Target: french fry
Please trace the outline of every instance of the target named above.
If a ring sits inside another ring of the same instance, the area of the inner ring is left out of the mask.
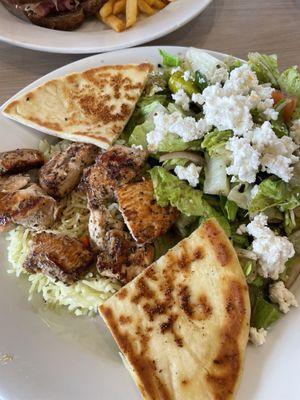
[[[154,4],[155,0],[143,0],[150,6],[152,6]]]
[[[155,11],[145,0],[138,0],[138,9],[142,12],[148,15],[152,15],[156,12]]]
[[[117,15],[121,13],[125,12],[126,4],[126,0],[117,0],[114,5],[113,8],[113,14],[116,15]]]
[[[99,12],[100,16],[103,18],[105,18],[112,14],[113,10],[113,8],[115,0],[108,0],[101,8]]]
[[[106,16],[108,17],[103,18],[103,22],[109,26],[117,32],[120,32],[125,30],[126,28],[125,22],[116,16],[111,14],[112,15]]]
[[[126,28],[128,28],[135,24],[137,19],[137,0],[127,0],[126,3]]]
[[[152,5],[151,3],[151,5],[160,10],[161,9],[162,9],[167,5],[160,0],[154,0],[153,3]]]

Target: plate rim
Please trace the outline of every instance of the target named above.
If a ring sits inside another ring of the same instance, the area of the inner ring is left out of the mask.
[[[27,49],[49,53],[66,54],[87,54],[107,52],[115,51],[127,48],[138,46],[160,38],[169,34],[189,23],[192,20],[202,13],[210,4],[214,0],[201,0],[201,4],[197,7],[195,3],[196,11],[192,7],[188,13],[187,17],[181,20],[177,23],[173,25],[167,25],[166,28],[156,32],[147,34],[138,38],[129,40],[112,45],[88,47],[60,47],[48,45],[42,45],[36,44],[30,40],[26,41],[19,39],[14,39],[0,32],[0,41],[15,46]],[[0,7],[5,8],[1,3]],[[185,0],[177,0],[182,2]]]

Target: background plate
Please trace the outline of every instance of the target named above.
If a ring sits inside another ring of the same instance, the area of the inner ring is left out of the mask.
[[[38,298],[30,304],[27,300],[27,283],[6,273],[7,261],[5,239],[2,234],[0,241],[1,266],[0,271],[0,357],[6,354],[12,356],[12,360],[6,363],[0,361],[0,399],[5,400],[130,400],[141,399],[131,378],[123,366],[115,344],[101,319],[75,318],[63,311],[59,313],[47,310]],[[300,310],[294,309],[275,325],[268,335],[267,343],[260,348],[248,347],[247,351],[245,369],[237,399],[244,400],[300,400],[299,370],[300,350],[299,342]],[[148,47],[127,50],[90,57],[66,66],[44,77],[27,87],[24,91],[31,89],[47,80],[64,74],[83,70],[105,64],[112,64],[148,61],[155,63],[160,62],[157,47]],[[0,124],[1,140],[0,151],[21,147],[36,146],[42,134],[0,116]],[[185,53],[185,48],[175,47],[165,47],[167,51],[180,54]],[[300,283],[299,278],[293,289],[300,303]],[[222,58],[223,54],[211,53]]]
[[[23,21],[12,14],[0,3],[0,39],[11,44],[36,50],[58,53],[97,53],[131,47],[151,41],[167,34],[181,27],[202,12],[209,4],[212,0],[176,0],[154,16],[145,18],[137,23],[134,27],[121,33],[117,33],[102,24],[95,18],[86,21],[78,30],[70,32],[58,31],[51,30],[34,25],[29,22]]]

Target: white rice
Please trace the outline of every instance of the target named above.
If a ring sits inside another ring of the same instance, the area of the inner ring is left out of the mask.
[[[31,284],[29,291],[29,301],[35,293],[40,293],[47,304],[53,307],[60,306],[66,307],[77,316],[84,315],[93,315],[97,313],[97,307],[110,297],[120,289],[120,285],[116,280],[100,277],[96,271],[89,272],[84,278],[70,285],[65,284],[41,273],[32,274],[23,269],[22,265],[28,253],[32,234],[30,230],[20,226],[12,230],[8,234],[8,259],[11,264],[7,272],[18,276],[22,275],[26,276]],[[86,196],[80,192],[75,190],[61,202],[62,212],[58,222],[48,232],[60,233],[79,238],[88,234],[88,224],[89,212],[86,205]],[[44,141],[40,145],[40,150],[42,150],[47,158],[56,151],[62,148],[66,145],[67,141],[62,141],[51,147],[48,142]]]

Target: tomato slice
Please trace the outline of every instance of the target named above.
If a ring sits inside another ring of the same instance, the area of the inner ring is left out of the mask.
[[[288,122],[292,117],[297,105],[297,98],[296,98],[292,96],[288,96],[282,92],[275,89],[272,93],[272,97],[275,105],[281,101],[282,100],[288,100],[282,112],[282,115],[285,122]]]
[[[84,236],[80,238],[80,240],[85,248],[89,248],[89,244],[90,245],[88,236]]]

